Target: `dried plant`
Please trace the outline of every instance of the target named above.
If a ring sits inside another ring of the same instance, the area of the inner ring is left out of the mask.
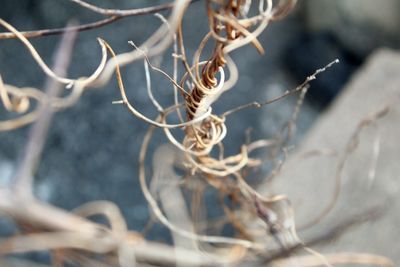
[[[67,262],[80,266],[178,265],[182,266],[257,265],[274,264],[286,266],[295,262],[300,266],[331,265],[338,263],[374,264],[384,266],[394,266],[389,259],[374,255],[353,253],[322,255],[307,246],[331,238],[329,235],[316,238],[308,243],[298,239],[290,200],[284,195],[263,195],[253,188],[247,176],[250,170],[272,159],[276,166],[267,179],[277,177],[284,161],[277,160],[279,153],[284,152],[293,135],[297,118],[310,82],[320,73],[335,64],[337,60],[318,70],[297,87],[277,97],[260,103],[253,102],[219,114],[212,113],[213,102],[224,99],[223,94],[232,89],[240,75],[229,53],[246,45],[252,45],[262,54],[264,49],[257,38],[271,22],[285,17],[296,4],[296,0],[283,0],[276,4],[271,0],[252,1],[248,0],[206,0],[209,27],[191,60],[186,53],[181,19],[190,4],[189,0],[178,0],[169,4],[133,10],[114,10],[101,8],[79,0],[70,0],[80,6],[107,17],[94,23],[57,29],[48,29],[29,32],[20,32],[0,18],[0,24],[10,32],[0,34],[0,39],[17,38],[24,44],[48,78],[45,92],[35,88],[18,88],[0,81],[1,102],[7,111],[20,113],[19,117],[0,122],[0,131],[11,131],[33,122],[23,159],[13,177],[13,188],[0,188],[0,210],[19,226],[21,233],[1,240],[0,255],[44,250],[52,253],[52,266],[63,266]],[[107,84],[115,72],[122,99],[112,102],[126,107],[134,116],[150,125],[141,147],[139,178],[142,191],[152,211],[152,220],[161,223],[172,232],[174,246],[164,245],[148,241],[139,233],[129,230],[117,206],[109,201],[97,201],[84,204],[73,211],[67,211],[38,200],[32,195],[33,176],[39,163],[48,128],[54,113],[74,105],[85,90]],[[158,30],[140,46],[131,41],[132,52],[117,54],[106,40],[99,39],[102,54],[100,64],[91,76],[75,79],[65,78],[75,36],[80,31],[98,28],[124,17],[152,13],[171,8],[169,19],[157,14],[162,24]],[[298,94],[298,100],[287,123],[275,138],[251,141],[243,144],[238,154],[226,156],[222,142],[229,134],[226,118],[245,108],[260,108],[292,94]],[[144,60],[148,96],[160,115],[155,119],[147,118],[128,99],[119,67],[138,61]],[[28,39],[52,34],[65,34],[56,53],[54,68],[48,67]],[[161,75],[170,81],[174,94],[173,105],[164,108],[157,100],[157,96],[152,92],[151,77],[154,73]],[[202,200],[205,191],[210,187],[215,189],[224,213],[220,219],[212,221],[208,219]],[[168,140],[169,144],[158,144],[153,157],[152,176],[146,170],[146,154],[154,132],[161,128]],[[152,63],[152,58],[165,52],[169,45],[173,46],[173,75],[168,73]],[[386,108],[360,124],[349,144],[346,155],[352,153],[356,139],[362,129],[384,115]],[[236,233],[232,236],[209,235],[211,228],[220,229],[226,225],[232,226]],[[316,223],[332,209],[340,191],[336,186],[332,202],[311,224]],[[350,221],[331,231],[334,235],[351,225],[367,220],[364,216]],[[92,215],[103,215],[108,221],[109,227],[89,220]],[[336,181],[340,181],[341,172],[347,156],[340,159]],[[263,150],[269,154],[268,158],[253,157],[255,150]],[[206,54],[203,49],[209,44],[214,45],[211,54]],[[174,124],[168,122],[172,115],[180,121]],[[35,109],[31,108],[30,101],[38,101]],[[175,168],[181,169],[185,176],[178,175]],[[306,256],[296,254],[299,250],[307,252]],[[176,131],[180,131],[181,139],[177,138]],[[61,93],[65,87],[69,94]],[[191,202],[183,194],[190,195]]]

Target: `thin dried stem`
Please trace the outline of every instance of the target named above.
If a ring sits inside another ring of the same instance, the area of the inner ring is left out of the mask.
[[[49,102],[47,101],[42,103],[38,111],[38,119],[29,132],[28,142],[22,153],[21,161],[13,178],[15,192],[22,197],[32,197],[32,192],[33,176],[40,161],[41,155],[45,142],[50,124],[54,113]],[[73,49],[74,42],[76,37],[76,32],[68,32],[63,37],[60,43],[59,47],[55,53],[54,74],[62,76],[66,76],[67,71]],[[49,78],[46,82],[45,91],[48,99],[59,96],[63,85]]]
[[[257,246],[250,241],[218,236],[210,236],[198,235],[194,233],[183,230],[177,227],[170,222],[165,216],[162,212],[157,202],[151,194],[146,182],[145,163],[146,154],[148,145],[150,141],[155,128],[154,126],[151,126],[148,131],[144,138],[141,149],[139,159],[140,164],[139,175],[140,183],[142,191],[147,201],[156,217],[162,224],[175,233],[180,235],[186,238],[202,242],[214,243],[218,243],[232,245],[238,245],[242,246],[246,248],[254,248]]]
[[[171,9],[174,5],[174,3],[168,3],[155,6],[148,7],[135,9],[124,10],[118,9],[107,9],[99,7],[81,0],[69,0],[79,5],[92,11],[103,15],[110,16],[134,16],[147,14],[159,12],[165,10]]]
[[[174,33],[180,24],[183,14],[190,2],[189,0],[175,0],[173,8],[171,14],[168,21],[168,27],[164,24],[149,38],[139,47],[143,50],[148,51],[148,57],[155,56],[160,54],[166,50],[173,40],[173,36],[168,28],[172,29]],[[97,81],[98,86],[104,85],[107,81],[108,82],[115,70],[117,66],[124,66],[137,60],[143,58],[143,54],[139,50],[135,50],[127,53],[120,54],[108,62],[106,66],[104,71]]]
[[[31,54],[34,59],[42,70],[47,75],[58,82],[65,84],[68,88],[73,86],[82,90],[85,87],[91,84],[99,76],[103,69],[105,65],[106,56],[106,52],[105,47],[99,39],[99,42],[102,48],[102,54],[103,54],[101,62],[98,67],[93,73],[92,75],[87,78],[81,78],[76,80],[74,79],[65,78],[56,74],[48,67],[39,54],[27,38],[26,38],[17,30],[12,26],[0,18],[0,25],[1,25],[15,34],[20,41],[24,44]]]
[[[303,90],[304,88],[308,86],[311,81],[316,79],[317,75],[318,75],[334,65],[335,64],[339,63],[339,62],[338,58],[324,67],[317,70],[311,75],[307,77],[305,81],[294,89],[285,91],[282,95],[278,96],[260,103],[261,102],[253,102],[246,104],[242,105],[231,110],[225,112],[220,116],[225,117],[226,117],[230,115],[243,109],[249,108],[251,107],[256,108],[260,108],[265,105],[271,104],[280,100],[288,96]]]
[[[212,109],[210,108],[201,116],[190,121],[182,123],[176,124],[171,124],[161,123],[151,119],[145,116],[137,110],[134,107],[129,101],[127,97],[124,85],[122,79],[120,70],[119,65],[116,65],[116,75],[118,83],[118,87],[119,87],[122,100],[112,102],[115,104],[122,104],[126,106],[133,115],[150,124],[162,128],[178,128],[194,124],[207,118],[211,113]],[[105,45],[115,59],[116,55],[110,46],[104,41]]]
[[[161,4],[161,5],[143,8],[133,9],[128,10],[108,9],[104,9],[79,0],[69,0],[78,4],[83,7],[91,10],[98,13],[109,16],[109,17],[101,20],[90,23],[80,25],[76,26],[70,26],[62,28],[49,29],[45,29],[32,31],[22,31],[20,32],[24,37],[29,38],[41,37],[46,36],[57,35],[62,34],[68,31],[78,32],[96,29],[115,22],[123,18],[131,16],[136,16],[149,14],[171,9],[173,7],[174,3]],[[0,33],[0,39],[12,39],[17,38],[17,34],[10,32],[12,33]],[[191,3],[192,3],[198,0],[192,0]]]
[[[69,31],[75,32],[79,32],[84,31],[95,29],[115,22],[124,17],[120,16],[114,16],[107,18],[95,22],[74,26],[66,27],[64,28],[46,29],[30,31],[19,31],[25,38],[34,38],[47,36],[58,35],[62,34]],[[7,32],[5,33],[0,33],[0,39],[13,39],[18,38],[16,34],[12,32]]]
[[[286,248],[285,250],[281,251],[274,252],[265,258],[262,262],[265,264],[275,262],[280,259],[284,259],[287,258],[298,251],[307,247],[314,246],[320,244],[326,243],[338,238],[352,228],[358,226],[363,223],[376,220],[382,217],[387,207],[377,206],[369,209],[359,214],[355,214],[350,218],[348,218],[322,233],[315,236],[303,242],[298,243]],[[319,258],[318,260],[320,265],[321,263]]]
[[[155,98],[152,92],[151,85],[151,78],[150,76],[148,64],[146,60],[144,62],[145,74],[146,78],[146,82],[147,92],[151,101],[156,108],[159,112],[163,112],[164,109],[162,107],[159,103]]]
[[[335,174],[335,182],[332,195],[327,205],[317,216],[301,227],[301,229],[306,229],[318,223],[330,213],[335,206],[339,198],[341,190],[341,182],[343,174],[344,169],[350,155],[355,151],[359,144],[358,140],[360,135],[363,130],[372,125],[378,120],[384,117],[388,113],[390,108],[389,106],[385,106],[385,107],[381,109],[369,116],[365,118],[360,122],[347,143],[344,153],[338,162]]]

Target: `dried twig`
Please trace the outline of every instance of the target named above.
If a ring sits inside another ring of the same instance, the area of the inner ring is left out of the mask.
[[[38,111],[38,119],[30,130],[27,144],[21,155],[21,160],[17,169],[17,171],[14,175],[13,180],[15,188],[15,192],[22,197],[32,197],[32,191],[33,177],[39,162],[46,138],[47,134],[54,112],[51,107],[51,103],[47,101],[42,103]],[[60,43],[59,47],[55,53],[54,62],[54,74],[65,77],[73,49],[74,42],[76,37],[76,32],[68,32],[63,37]],[[50,99],[58,96],[62,89],[62,84],[49,78],[47,79],[45,87],[45,91],[48,99]]]
[[[70,0],[76,3],[85,8],[87,8],[95,12],[105,15],[110,17],[94,22],[80,25],[76,26],[70,26],[62,28],[48,29],[39,30],[31,31],[22,31],[20,32],[24,37],[29,38],[41,37],[45,36],[58,35],[68,31],[78,32],[96,29],[115,22],[123,18],[131,16],[136,16],[159,12],[165,10],[173,8],[174,3],[161,4],[161,5],[144,8],[132,9],[128,10],[108,9],[101,8],[79,0]],[[12,39],[17,38],[17,34],[10,32],[12,33],[0,33],[0,39]],[[198,0],[192,0],[192,3],[196,1]]]
[[[263,106],[271,104],[280,100],[288,96],[303,90],[304,88],[308,87],[310,82],[316,79],[317,75],[318,75],[323,72],[327,69],[331,67],[335,64],[339,63],[339,59],[335,59],[335,60],[331,62],[324,67],[317,70],[311,75],[307,77],[305,81],[294,89],[285,91],[283,94],[266,101],[259,103],[261,102],[253,102],[239,106],[222,114],[223,118],[243,109],[249,108],[251,107],[256,108],[260,108]]]

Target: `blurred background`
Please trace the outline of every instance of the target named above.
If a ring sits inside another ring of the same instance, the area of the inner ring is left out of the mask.
[[[265,55],[259,55],[254,47],[247,46],[234,52],[233,57],[238,66],[240,74],[238,82],[231,92],[221,97],[214,110],[218,113],[255,100],[260,101],[276,96],[302,83],[307,76],[337,58],[341,61],[313,81],[298,121],[296,141],[301,139],[322,111],[327,108],[343,86],[374,50],[380,47],[400,48],[400,0],[300,0],[292,13],[282,21],[273,22],[259,38],[266,51]],[[138,152],[148,125],[134,117],[123,106],[111,105],[111,101],[120,99],[116,83],[113,79],[101,89],[87,91],[76,105],[57,114],[52,125],[36,180],[35,189],[37,197],[61,207],[71,209],[91,200],[105,199],[115,202],[121,209],[131,229],[140,230],[146,225],[149,216],[147,206],[138,185]],[[96,38],[100,37],[108,41],[115,51],[119,53],[133,50],[128,41],[140,44],[149,37],[160,24],[160,20],[152,15],[125,18],[110,25],[79,33],[69,71],[69,78],[90,74],[99,63],[101,52]],[[20,31],[64,27],[71,19],[83,24],[104,18],[67,0],[0,0],[0,17],[13,25]],[[296,98],[290,97],[261,109],[248,109],[234,115],[227,122],[229,132],[225,140],[226,154],[238,152],[239,144],[245,141],[245,130],[251,126],[253,139],[273,137],[285,122],[290,118]],[[45,76],[19,41],[13,40],[0,40],[0,72],[5,83],[21,87],[28,86],[43,88]],[[0,186],[8,184],[26,140],[28,127],[13,131],[0,133]],[[145,75],[142,61],[123,68],[123,77],[130,99],[138,109],[153,119],[158,113],[150,103],[146,92]],[[190,6],[184,18],[184,37],[189,56],[193,55],[194,50],[208,29],[204,1],[200,0]],[[93,0],[89,2],[105,8],[131,9],[164,3],[167,1],[121,0]],[[51,36],[30,39],[47,64],[51,65],[53,52],[61,36]],[[152,73],[152,83],[156,95],[163,104],[172,102],[172,91],[167,81],[156,73]],[[161,66],[168,72],[173,73],[169,49],[162,60]],[[0,219],[0,235],[7,235],[14,230],[11,225]],[[167,238],[156,226],[148,237],[162,241]],[[157,145],[167,141],[159,132],[151,145],[149,155]],[[0,106],[0,115],[5,118],[5,110]]]

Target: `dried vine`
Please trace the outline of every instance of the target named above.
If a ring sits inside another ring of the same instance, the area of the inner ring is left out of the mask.
[[[265,163],[265,159],[251,156],[257,150],[286,151],[286,145],[293,134],[293,129],[310,82],[319,74],[339,61],[334,61],[312,74],[299,86],[265,102],[253,102],[219,114],[214,114],[212,108],[214,102],[223,98],[223,93],[234,87],[239,75],[236,65],[229,55],[233,51],[251,43],[261,54],[265,52],[257,38],[271,22],[285,17],[295,6],[297,0],[281,0],[276,4],[271,0],[206,0],[205,6],[208,16],[209,32],[205,33],[191,61],[186,53],[183,32],[182,18],[191,1],[181,0],[157,6],[132,10],[105,9],[79,0],[71,0],[82,7],[108,17],[95,23],[58,29],[20,32],[0,18],[0,25],[7,29],[9,33],[0,33],[0,39],[16,38],[23,43],[49,80],[46,93],[34,88],[20,88],[4,83],[0,75],[0,99],[6,111],[22,114],[17,118],[0,122],[0,131],[11,131],[33,122],[31,137],[26,147],[25,157],[14,176],[14,187],[0,189],[0,210],[12,218],[21,228],[21,234],[0,240],[0,256],[31,251],[48,250],[53,254],[53,266],[63,266],[67,262],[82,266],[119,266],[124,267],[140,265],[222,266],[246,263],[259,264],[274,263],[271,259],[279,259],[276,264],[285,264],[285,260],[296,250],[303,250],[311,256],[296,256],[298,261],[307,266],[321,265],[330,266],[335,263],[372,263],[384,266],[395,266],[383,257],[361,254],[335,254],[325,257],[307,247],[297,236],[293,212],[289,199],[284,195],[262,195],[248,182],[247,171]],[[118,84],[120,99],[112,103],[124,106],[133,115],[150,125],[141,147],[139,178],[141,188],[155,219],[170,230],[174,239],[175,247],[149,242],[140,234],[129,229],[117,205],[107,201],[98,201],[85,204],[69,212],[39,201],[32,194],[33,178],[52,116],[57,111],[74,105],[86,89],[105,85],[115,72]],[[74,37],[77,32],[101,27],[124,17],[147,14],[171,8],[169,19],[157,14],[162,23],[158,30],[139,47],[132,41],[133,51],[119,55],[104,39],[99,39],[102,55],[99,65],[92,75],[75,79],[65,77]],[[247,140],[236,155],[225,156],[223,141],[229,134],[225,118],[244,108],[263,106],[299,92],[298,101],[286,126],[287,134],[270,140]],[[160,115],[155,120],[142,114],[128,98],[120,68],[140,59],[144,61],[148,96]],[[47,65],[27,38],[62,33],[64,38],[57,53],[54,70]],[[163,108],[152,91],[150,71],[160,74],[170,80],[174,93],[174,105]],[[200,203],[204,193],[210,187],[216,189],[224,214],[218,221],[209,221]],[[152,177],[146,170],[146,157],[153,133],[160,128],[170,143],[159,146],[154,154]],[[173,43],[174,74],[170,75],[152,63],[152,57],[163,53]],[[235,230],[235,236],[210,235],[206,228],[220,228],[230,224]],[[362,128],[385,115],[383,110],[358,127],[351,141],[355,140]],[[316,223],[332,209],[339,193],[336,188],[332,203],[311,223]],[[88,217],[100,214],[107,219],[109,226],[92,222]],[[182,192],[182,186],[188,191],[193,200],[190,207]],[[339,163],[337,179],[340,182],[341,170],[346,161],[346,156]],[[204,49],[209,42],[213,44],[212,54],[204,55]],[[173,113],[180,119],[179,123],[169,123],[169,118]],[[270,176],[277,176],[283,162],[279,162]],[[175,166],[184,171],[185,178],[175,174]],[[31,110],[30,100],[39,102],[37,109]],[[181,131],[183,137],[180,141],[171,129]],[[65,96],[59,96],[64,87],[71,91]],[[346,155],[355,150],[350,141]],[[171,193],[175,198],[175,206],[171,206]],[[314,243],[327,239],[322,237]],[[219,244],[218,248],[209,244]]]

